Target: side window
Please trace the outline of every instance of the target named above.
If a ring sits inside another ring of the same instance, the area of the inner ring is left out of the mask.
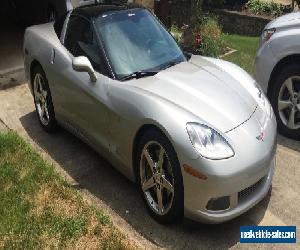
[[[79,16],[71,16],[70,18],[64,43],[65,47],[67,48],[74,57],[82,56],[86,56],[90,61],[94,68],[99,72],[106,75],[106,71],[104,68],[104,63],[102,59],[101,52],[98,45],[96,36],[93,29],[92,24],[87,20]]]

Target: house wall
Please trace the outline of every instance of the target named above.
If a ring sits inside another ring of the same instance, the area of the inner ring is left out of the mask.
[[[219,22],[224,32],[242,35],[256,36],[260,36],[264,28],[272,19],[273,18],[269,18],[258,16],[246,14],[233,11],[221,10],[210,10],[210,12],[217,16],[218,16]]]
[[[220,23],[222,27],[224,32],[238,34],[242,35],[259,36],[266,24],[272,20],[271,18],[262,17],[249,14],[232,11],[216,9],[205,9],[205,10],[218,17]],[[176,0],[170,1],[166,0],[131,0],[134,2],[142,5],[153,10],[155,5],[155,13],[166,26],[169,27],[174,23],[180,27],[184,24],[189,24],[192,11],[190,5],[192,0]],[[171,2],[173,5],[167,5]]]

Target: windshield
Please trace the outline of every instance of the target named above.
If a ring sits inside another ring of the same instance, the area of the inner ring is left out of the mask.
[[[114,72],[117,78],[121,78],[137,72],[154,71],[158,71],[168,67],[169,64],[175,64],[186,60],[181,50],[173,38],[148,10],[142,9],[131,9],[114,12],[107,12],[96,19],[95,24],[103,43]]]

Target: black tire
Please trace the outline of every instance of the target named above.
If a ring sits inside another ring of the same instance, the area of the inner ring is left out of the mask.
[[[183,218],[184,204],[184,191],[182,175],[179,162],[177,158],[177,155],[171,143],[163,133],[155,129],[153,129],[146,132],[141,138],[138,145],[136,159],[135,163],[136,167],[137,178],[139,190],[142,196],[148,211],[152,218],[162,224],[167,224],[174,223],[179,220]],[[141,177],[140,172],[140,165],[143,149],[147,143],[152,142],[152,141],[157,142],[163,147],[171,166],[173,172],[174,186],[173,184],[174,190],[173,201],[167,213],[163,215],[160,215],[153,211],[153,210],[150,206],[142,189]]]
[[[296,64],[290,64],[285,67],[273,78],[274,82],[274,86],[271,93],[270,98],[270,100],[276,116],[278,127],[278,131],[283,135],[289,138],[297,140],[300,140],[300,128],[298,129],[290,129],[282,120],[280,116],[280,114],[278,106],[278,100],[280,92],[280,90],[285,81],[291,77],[295,76],[299,76],[300,78],[300,65]],[[300,113],[295,115],[300,118]]]
[[[54,107],[53,105],[51,93],[46,75],[41,66],[39,65],[38,65],[34,67],[32,74],[32,84],[33,90],[34,100],[36,111],[40,124],[45,131],[49,133],[52,133],[56,131],[58,127],[57,124],[55,117]],[[41,75],[43,77],[45,90],[49,93],[48,94],[46,98],[46,102],[48,110],[49,118],[49,122],[46,124],[44,124],[41,120],[40,116],[38,112],[37,103],[34,90],[34,80],[37,74]]]

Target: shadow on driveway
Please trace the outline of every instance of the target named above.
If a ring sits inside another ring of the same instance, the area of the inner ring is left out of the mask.
[[[281,135],[278,135],[278,144],[288,148],[295,151],[300,152],[300,141],[292,140],[288,138]]]
[[[239,242],[239,227],[242,225],[257,225],[263,218],[270,199],[270,194],[258,205],[261,209],[254,209],[234,220],[220,225],[204,225],[186,220],[177,224],[166,226],[161,225],[157,223],[149,217],[135,185],[129,181],[115,170],[111,165],[88,146],[83,143],[74,136],[62,129],[60,129],[57,133],[50,135],[44,132],[39,125],[36,114],[32,112],[20,118],[22,125],[31,138],[59,164],[72,178],[78,182],[79,186],[85,188],[93,195],[102,200],[128,222],[131,226],[145,237],[159,246],[174,249],[227,249]]]

